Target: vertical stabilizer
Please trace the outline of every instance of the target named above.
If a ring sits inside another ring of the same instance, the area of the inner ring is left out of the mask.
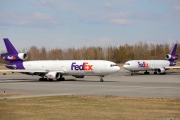
[[[177,47],[177,44],[175,44],[170,54],[171,55],[175,55]]]
[[[176,65],[175,59],[176,61],[178,59],[178,55],[176,54],[177,44],[175,44],[170,53],[171,54],[168,54],[164,57],[169,60],[170,64],[170,66],[172,66]]]
[[[24,69],[23,62],[23,61],[27,59],[27,57],[28,57],[26,53],[18,53],[14,46],[12,44],[9,40],[8,38],[5,38],[3,39],[7,50],[7,53],[5,53],[1,54],[1,58],[4,60],[9,61],[11,62],[7,64],[6,67],[10,69]]]
[[[17,50],[15,48],[9,40],[8,38],[5,38],[3,39],[8,53],[13,54],[18,54]]]
[[[27,55],[26,53],[18,53],[14,46],[12,44],[9,40],[8,38],[5,38],[3,39],[7,50],[7,53],[1,54],[1,58],[7,61],[12,61],[10,62],[17,61],[21,61],[26,60],[28,56]]]

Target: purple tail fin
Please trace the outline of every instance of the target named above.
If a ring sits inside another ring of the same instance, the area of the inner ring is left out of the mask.
[[[177,44],[175,44],[170,54],[171,55],[176,55],[175,52],[176,54]]]
[[[171,52],[169,53],[171,54],[167,54],[165,58],[169,60],[170,64],[170,66],[172,66],[176,65],[175,59],[176,61],[178,59],[178,55],[176,54],[177,44],[175,44]]]
[[[9,40],[8,38],[5,38],[3,39],[8,53],[13,54],[18,54],[17,50],[15,48]]]
[[[18,53],[14,46],[12,44],[9,40],[8,38],[4,38],[4,42],[7,50],[7,53],[1,54],[2,59],[4,59],[4,60],[13,62],[14,61],[22,61],[26,59],[27,59],[27,54],[23,53]]]
[[[11,62],[7,64],[6,67],[12,69],[24,69],[23,62],[23,60],[27,59],[27,54],[23,53],[18,53],[14,46],[12,44],[9,40],[8,38],[5,38],[3,39],[8,53],[1,54],[2,59],[7,60],[5,61],[9,61]]]

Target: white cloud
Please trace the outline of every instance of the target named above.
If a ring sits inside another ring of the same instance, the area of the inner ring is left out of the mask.
[[[116,18],[118,19],[112,19],[111,22],[116,24],[123,25],[129,25],[134,23],[130,20],[126,19],[122,19]]]

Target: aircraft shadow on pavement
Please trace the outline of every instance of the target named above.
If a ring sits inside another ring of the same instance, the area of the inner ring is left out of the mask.
[[[36,82],[38,80],[34,79],[0,79],[0,83],[12,83],[25,82]]]
[[[58,80],[48,81],[49,80],[45,81],[40,81],[37,79],[3,79],[1,80],[0,78],[0,83],[11,83],[26,82],[74,82],[72,81],[77,82],[101,82],[98,80],[90,80],[80,79],[82,80],[78,79],[67,79],[63,81],[56,81]],[[118,82],[116,81],[110,81],[106,80],[108,81],[104,80],[104,82]]]
[[[156,76],[161,75],[159,76],[164,75],[180,75],[180,72],[166,72],[166,74],[158,74],[160,73],[156,74],[152,73],[148,74],[144,74],[143,72],[133,73],[133,75],[131,75],[131,73],[130,72],[126,72],[126,74],[124,76],[139,76],[137,75],[142,76],[148,76],[146,75],[151,76]]]
[[[92,80],[80,79],[67,79],[64,81],[70,81],[83,82],[101,82],[98,80]],[[116,82],[118,81],[114,81],[104,80],[104,82]],[[63,82],[63,81],[62,80],[62,82]],[[102,81],[102,83],[103,83],[103,82]]]

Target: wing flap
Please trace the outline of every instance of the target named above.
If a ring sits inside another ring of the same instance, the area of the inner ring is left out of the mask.
[[[162,67],[162,68],[167,69],[180,69],[180,66],[170,66],[166,67]],[[151,67],[152,70],[156,70],[160,69],[160,67]]]

